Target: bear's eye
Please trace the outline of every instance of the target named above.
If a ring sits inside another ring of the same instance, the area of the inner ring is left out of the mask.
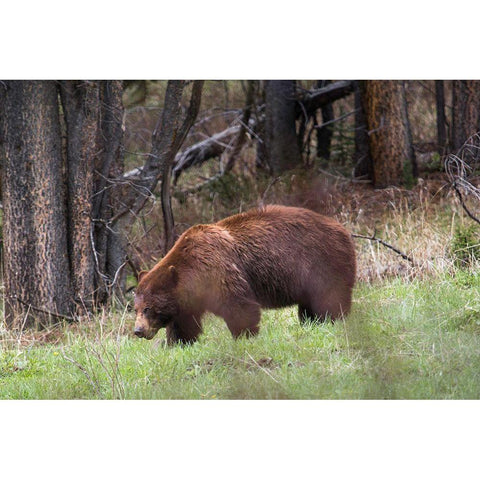
[[[143,314],[145,315],[149,313],[150,312],[150,308],[149,307],[145,307],[143,310]]]

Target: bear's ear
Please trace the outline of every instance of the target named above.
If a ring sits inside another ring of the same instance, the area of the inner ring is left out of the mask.
[[[149,272],[145,270],[143,270],[138,273],[137,281],[140,282],[143,277]]]
[[[174,265],[170,265],[168,268],[171,278],[175,286],[178,282],[178,272]]]

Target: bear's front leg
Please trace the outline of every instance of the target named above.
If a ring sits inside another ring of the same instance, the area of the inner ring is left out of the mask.
[[[172,345],[177,343],[190,344],[195,342],[202,331],[201,315],[184,315],[186,316],[179,317],[166,326],[167,345]]]

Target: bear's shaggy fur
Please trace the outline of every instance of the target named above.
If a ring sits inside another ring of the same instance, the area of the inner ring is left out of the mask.
[[[300,320],[324,320],[328,315],[332,320],[349,312],[356,271],[355,253],[351,236],[337,221],[305,209],[273,205],[229,217],[214,224],[193,226],[182,234],[168,254],[150,271],[140,275],[135,297],[136,324],[135,335],[151,339],[161,327],[166,327],[168,344],[176,342],[190,343],[196,340],[202,329],[202,316],[207,310],[223,318],[234,338],[243,333],[257,334],[261,308],[277,308],[298,304]]]

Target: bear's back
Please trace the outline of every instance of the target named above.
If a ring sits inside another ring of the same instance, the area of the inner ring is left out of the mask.
[[[355,277],[355,255],[351,235],[336,221],[306,209],[273,205],[229,217],[215,224],[228,232],[232,239],[231,245],[233,245],[248,282],[262,303],[273,306],[296,303],[298,297],[313,277],[323,277],[325,282],[330,278],[338,278],[347,283],[353,285]]]

